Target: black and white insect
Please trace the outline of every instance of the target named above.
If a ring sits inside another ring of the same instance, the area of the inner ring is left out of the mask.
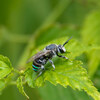
[[[69,38],[63,45],[59,44],[60,45],[55,44],[51,44],[45,47],[44,49],[33,56],[27,61],[27,63],[32,62],[33,62],[32,66],[34,71],[39,73],[38,74],[38,76],[34,79],[37,79],[42,73],[45,69],[44,65],[49,61],[51,64],[54,70],[55,70],[55,66],[52,60],[53,57],[57,56],[63,58],[68,59],[68,58],[62,55],[59,55],[59,53],[65,53],[66,51],[65,47],[64,47],[66,43],[67,45],[68,41],[72,38]]]

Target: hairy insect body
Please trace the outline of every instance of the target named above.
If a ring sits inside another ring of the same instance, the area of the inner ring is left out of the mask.
[[[52,44],[47,46],[46,45],[46,50],[51,50],[56,52],[58,49],[56,44]]]
[[[51,51],[49,47],[48,49],[44,49],[44,50],[46,53],[40,57],[35,59],[34,60],[32,66],[34,71],[37,72],[39,69],[40,71],[41,66],[46,64],[49,59],[52,59],[55,54],[54,53],[52,50]],[[37,56],[38,56],[38,55],[37,54]]]
[[[67,42],[71,39],[69,39],[62,45],[51,44],[47,46],[41,51],[35,55],[31,57],[28,61],[29,62],[33,61],[33,62],[32,66],[34,71],[37,72],[39,72],[38,76],[36,78],[40,76],[45,68],[44,65],[49,61],[54,69],[55,69],[55,66],[52,60],[53,57],[56,56],[63,58],[68,59],[68,58],[62,55],[59,55],[59,53],[65,53],[66,51],[65,47],[63,46],[67,43],[69,43]]]

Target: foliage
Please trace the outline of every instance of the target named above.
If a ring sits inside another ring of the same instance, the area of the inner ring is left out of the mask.
[[[88,53],[89,63],[88,62],[89,71],[89,75],[92,76],[93,76],[93,75],[96,71],[99,65],[100,59],[99,53],[100,51],[100,40],[99,42],[100,36],[100,30],[99,25],[100,27],[100,21],[99,16],[100,18],[100,12],[99,11],[93,12],[88,16],[88,17],[85,22],[84,25],[81,35],[82,35],[82,41],[87,45],[93,45],[97,47],[95,47],[86,53]],[[87,38],[88,37],[90,38]]]
[[[0,56],[0,79],[1,79],[7,76],[12,70],[12,66],[8,58],[1,55]]]
[[[9,85],[14,88],[17,87],[20,93],[28,99],[41,100],[47,100],[51,99],[50,96],[52,97],[52,100],[66,100],[67,97],[70,100],[100,100],[100,84],[99,86],[100,80],[100,40],[99,42],[100,36],[100,1],[98,0],[57,0],[47,0],[27,1],[29,0],[23,1],[19,1],[21,0],[15,1],[11,0],[8,2],[2,1],[0,4],[0,12],[3,8],[3,12],[1,12],[0,21],[0,55],[0,70],[0,95],[3,90],[8,88],[8,92],[6,94],[3,98],[8,96],[13,91],[18,91],[11,88],[9,90]],[[35,80],[34,80],[38,74],[32,70],[32,62],[26,64],[26,61],[32,56],[40,51],[46,46],[53,43],[58,44],[63,44],[67,39],[71,37],[72,35],[72,39],[65,46],[67,51],[64,55],[68,57],[68,60],[62,59],[57,57],[53,58],[54,63],[56,67],[54,71],[49,61],[45,66],[45,70],[41,76]],[[15,98],[11,99],[23,99],[23,97],[15,94]],[[3,99],[1,94],[0,99]],[[24,88],[28,94],[25,93]],[[4,55],[9,57],[2,56]]]
[[[0,94],[5,87],[5,80],[4,79],[0,79]]]
[[[29,98],[25,92],[23,88],[24,88],[23,85],[22,81],[23,82],[22,78],[23,80],[23,76],[20,76],[17,80],[17,86],[20,92],[29,99]]]
[[[88,48],[83,46],[79,43],[77,43],[79,42],[74,40],[68,43],[71,44],[67,46],[67,50],[68,50],[67,52],[71,51],[72,54],[68,54],[67,56],[68,56],[70,60],[58,59],[56,58],[54,59],[56,68],[54,72],[52,69],[53,68],[50,68],[51,65],[46,66],[46,69],[44,73],[35,81],[34,80],[37,74],[34,72],[33,71],[30,64],[29,63],[29,68],[25,70],[25,73],[20,72],[20,76],[22,74],[23,76],[21,76],[17,79],[17,87],[18,87],[20,92],[28,98],[29,98],[26,94],[23,89],[24,89],[23,86],[23,82],[26,81],[31,88],[32,86],[32,88],[37,86],[38,87],[43,86],[45,83],[45,81],[49,81],[51,83],[55,85],[59,84],[65,87],[68,86],[72,87],[74,89],[82,90],[82,89],[88,93],[90,95],[96,100],[98,100],[100,99],[100,95],[99,93],[93,85],[91,81],[88,78],[88,76],[86,71],[83,67],[82,69],[81,63],[82,64],[80,61],[74,60],[75,58],[76,57],[83,53],[84,52],[86,52]],[[47,45],[52,43],[63,44],[66,39],[68,39],[67,36],[66,38],[62,38],[52,41],[47,44],[44,45],[37,49],[40,50],[41,50],[41,48],[45,47]],[[1,57],[1,61],[6,62],[3,64],[1,63],[4,68],[6,68],[5,65],[5,63],[8,64],[8,67],[11,67],[11,63],[10,65],[8,59],[2,56]],[[32,54],[33,56],[36,52],[36,50],[33,50]],[[3,69],[3,72],[6,76],[6,69]],[[24,75],[25,77],[25,81],[24,79],[23,81]],[[76,50],[73,49],[75,48]],[[2,78],[5,76],[1,77]],[[79,49],[80,48],[82,49]],[[6,59],[8,60],[5,60]]]

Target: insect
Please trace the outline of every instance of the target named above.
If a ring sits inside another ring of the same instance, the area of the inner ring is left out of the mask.
[[[72,37],[68,39],[63,45],[59,44],[60,45],[55,44],[51,44],[45,47],[44,49],[33,56],[27,61],[27,63],[32,62],[33,62],[32,66],[34,71],[39,73],[38,74],[38,76],[34,79],[36,79],[42,74],[45,69],[44,65],[49,61],[51,64],[53,68],[53,70],[55,70],[55,66],[52,60],[53,57],[57,56],[63,58],[68,59],[68,58],[62,55],[59,55],[59,53],[65,53],[66,51],[65,47],[64,47]]]

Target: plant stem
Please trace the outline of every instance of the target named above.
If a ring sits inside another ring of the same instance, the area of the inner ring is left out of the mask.
[[[28,42],[31,36],[29,35],[15,34],[11,33],[4,27],[0,27],[0,32],[3,39],[9,42],[20,43],[27,43],[27,40]]]
[[[68,6],[71,1],[72,0],[60,0],[56,7],[55,8],[51,13],[49,16],[44,22],[35,32],[30,39],[30,40],[26,48],[21,57],[21,58],[18,63],[19,66],[23,66],[26,62],[31,52],[31,51],[35,46],[35,41],[38,37],[41,33],[42,34],[41,32],[40,34],[41,30],[43,30],[47,27],[53,24],[60,16],[64,11],[67,6],[68,8]]]
[[[10,42],[19,43],[27,43],[27,40],[28,42],[31,36],[30,35],[26,35],[14,34],[9,34],[9,38],[7,37],[8,35],[6,35],[5,39]]]
[[[21,74],[20,71],[16,70],[15,68],[14,71],[15,72],[18,74]]]
[[[12,81],[8,84],[11,85],[16,85],[16,81]]]

